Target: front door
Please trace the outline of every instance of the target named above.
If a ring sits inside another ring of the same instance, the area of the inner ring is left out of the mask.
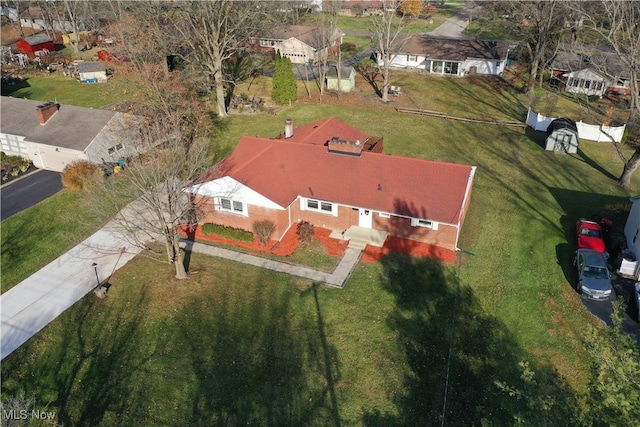
[[[359,209],[359,226],[361,227],[368,228],[372,228],[372,211],[370,210],[363,209]]]

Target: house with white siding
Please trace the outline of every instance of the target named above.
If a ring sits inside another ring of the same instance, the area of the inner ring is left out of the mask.
[[[472,39],[453,39],[417,34],[408,37],[399,41],[391,52],[391,66],[394,67],[424,70],[434,74],[461,76],[469,74],[496,75],[501,75],[505,68],[508,60],[509,48],[509,42]],[[378,65],[383,66],[383,59],[378,52],[377,57]]]

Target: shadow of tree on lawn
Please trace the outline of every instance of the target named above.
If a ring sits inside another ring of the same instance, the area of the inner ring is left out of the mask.
[[[509,330],[498,319],[484,312],[472,289],[459,283],[454,267],[446,267],[438,261],[427,258],[414,258],[400,253],[391,253],[381,260],[384,270],[382,281],[386,290],[395,296],[396,306],[387,321],[399,334],[410,370],[405,377],[405,392],[393,398],[398,414],[383,413],[375,410],[364,413],[363,420],[365,426],[414,426],[445,425],[456,426],[479,425],[512,425],[518,421],[531,425],[548,425],[561,418],[568,425],[573,423],[570,411],[573,394],[568,385],[548,366],[529,367],[526,354],[519,346]]]
[[[195,379],[194,393],[191,399],[192,405],[187,414],[187,425],[255,425],[278,426],[341,425],[334,388],[339,379],[339,367],[335,348],[327,342],[323,320],[314,285],[307,292],[313,292],[315,305],[308,304],[301,316],[292,316],[295,294],[285,287],[267,286],[268,276],[261,275],[257,281],[264,281],[264,286],[252,285],[254,290],[249,300],[239,301],[239,293],[232,288],[216,292],[217,300],[212,299],[213,295],[202,295],[192,299],[179,316],[179,320],[184,326],[182,336],[177,339],[191,364]]]

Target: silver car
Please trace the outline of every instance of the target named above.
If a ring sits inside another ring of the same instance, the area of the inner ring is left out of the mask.
[[[580,249],[576,251],[575,265],[577,269],[578,279],[576,286],[576,291],[588,298],[596,300],[608,300],[612,294],[612,286],[610,277],[605,258],[602,253],[591,249]]]

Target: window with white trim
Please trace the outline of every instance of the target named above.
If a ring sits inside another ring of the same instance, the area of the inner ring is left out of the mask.
[[[429,228],[435,230],[439,229],[438,228],[438,223],[436,222],[431,221],[422,219],[412,218],[411,221],[411,225],[415,227],[422,227]]]
[[[241,214],[246,215],[245,206],[243,202],[226,198],[219,198],[219,204],[218,208],[223,211]]]
[[[408,55],[407,60],[408,58],[408,62],[417,62],[417,56],[415,55]]]
[[[305,210],[315,211],[330,214],[337,216],[337,205],[329,202],[321,201],[313,199],[302,199],[302,209]]]

